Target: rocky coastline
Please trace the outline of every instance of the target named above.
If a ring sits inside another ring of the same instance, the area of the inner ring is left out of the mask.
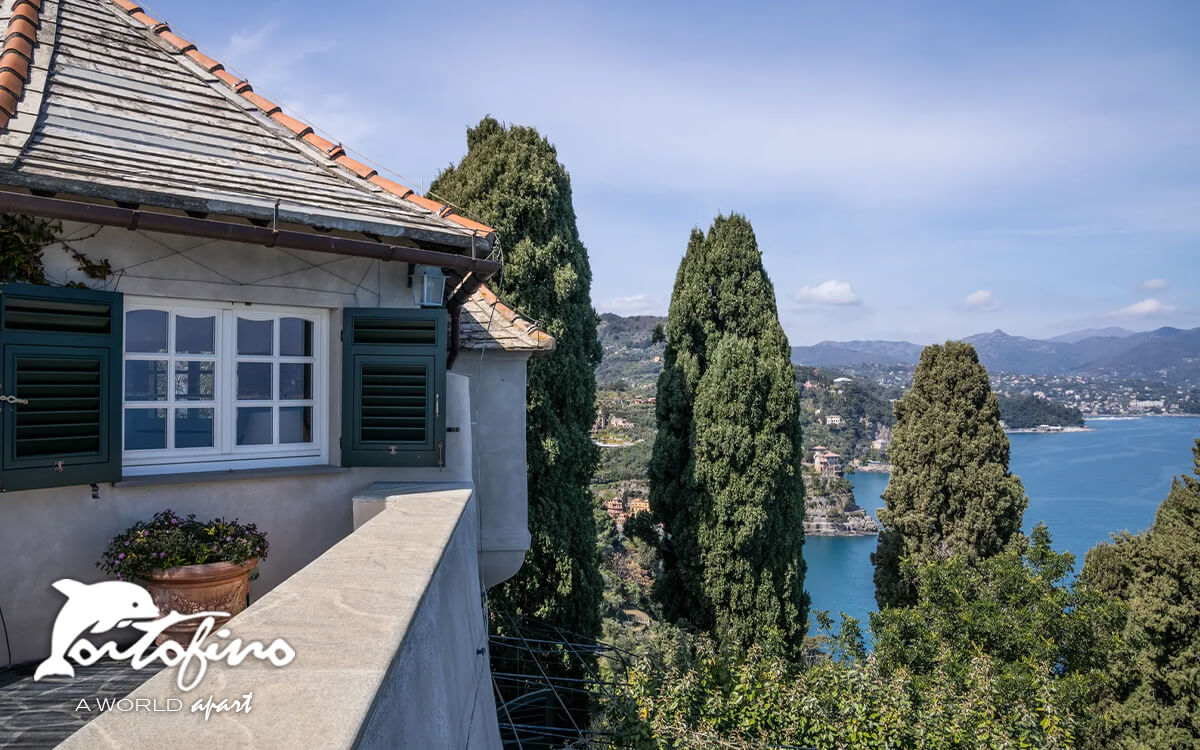
[[[856,504],[849,484],[843,477],[827,478],[805,475],[806,497],[806,513],[804,525],[805,536],[867,536],[876,535],[881,531],[877,521],[861,507]]]

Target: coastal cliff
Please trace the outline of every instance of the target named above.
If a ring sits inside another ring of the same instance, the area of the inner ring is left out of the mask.
[[[852,487],[843,477],[825,478],[805,473],[804,477],[806,493],[806,513],[804,525],[805,536],[864,536],[879,534],[880,528],[875,519],[855,502]]]

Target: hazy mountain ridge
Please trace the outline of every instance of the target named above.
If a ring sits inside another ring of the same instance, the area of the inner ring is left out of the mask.
[[[1083,374],[1123,379],[1169,380],[1179,382],[1200,380],[1200,328],[1184,329],[1165,327],[1150,331],[1136,332],[1117,327],[1073,331],[1048,339],[1035,339],[1010,335],[1001,330],[976,334],[963,339],[974,345],[984,365],[990,370],[1018,374],[1041,375]],[[599,334],[606,354],[596,377],[603,382],[624,377],[633,384],[654,382],[661,365],[652,358],[662,355],[663,345],[650,343],[654,327],[666,318],[657,316],[620,316],[607,312],[599,316]],[[863,365],[916,364],[924,346],[904,341],[871,340],[835,341],[825,340],[815,345],[792,347],[792,363],[823,367],[853,367]]]
[[[1108,375],[1115,377],[1160,377],[1164,375],[1191,378],[1200,377],[1200,328],[1186,330],[1164,327],[1152,331],[1133,332],[1118,328],[1098,329],[1102,335],[1089,336],[1090,331],[1073,332],[1050,339],[1033,339],[1011,335],[999,330],[967,337],[963,340],[974,345],[984,365],[991,370],[1036,375],[1049,375],[1075,373]],[[880,341],[856,341],[842,342],[824,341],[813,346],[793,347],[792,360],[798,364],[832,367],[866,364],[916,364],[922,347],[908,342]]]

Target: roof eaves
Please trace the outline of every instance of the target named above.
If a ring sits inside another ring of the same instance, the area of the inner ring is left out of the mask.
[[[475,294],[480,301],[489,307],[506,322],[515,328],[530,341],[536,354],[552,352],[556,346],[556,339],[544,331],[537,322],[523,315],[504,304],[490,288],[485,285],[481,285]]]
[[[428,199],[408,187],[380,176],[375,169],[347,155],[343,147],[317,135],[312,126],[284,113],[279,105],[253,91],[252,85],[246,80],[238,78],[227,71],[223,64],[199,51],[196,45],[174,33],[167,24],[147,14],[143,8],[130,0],[109,0],[113,5],[154,34],[170,52],[184,56],[224,84],[243,100],[253,105],[277,126],[322,154],[327,160],[388,193],[417,206],[484,238],[488,238],[495,234],[495,229],[457,214],[452,206]],[[42,0],[15,0],[19,3],[40,3]],[[4,103],[0,96],[0,109]]]

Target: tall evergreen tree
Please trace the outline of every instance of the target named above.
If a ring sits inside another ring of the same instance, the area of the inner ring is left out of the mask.
[[[571,631],[592,635],[599,633],[602,586],[595,543],[596,532],[589,483],[599,457],[589,434],[595,411],[595,368],[602,357],[590,295],[591,273],[587,253],[578,232],[568,172],[558,161],[555,148],[532,127],[504,126],[489,116],[467,132],[468,152],[459,164],[440,173],[429,193],[462,208],[498,230],[505,252],[502,294],[507,302],[536,320],[558,341],[553,353],[529,361],[527,389],[528,514],[532,545],[518,574],[490,593],[494,605],[521,615],[535,617]]]
[[[773,288],[764,269],[751,225],[743,216],[717,217],[706,235],[695,229],[678,272],[666,328],[666,348],[657,401],[658,434],[650,466],[651,506],[667,532],[663,555],[664,573],[657,592],[668,617],[711,630],[728,643],[744,646],[777,634],[794,654],[806,631],[808,598],[803,589],[803,485],[800,475],[799,404],[787,340],[779,323]]]
[[[1168,495],[1158,509],[1152,528],[1140,534],[1119,536],[1114,544],[1100,544],[1088,552],[1081,579],[1084,586],[1116,596],[1128,606],[1123,638],[1133,651],[1130,659],[1114,659],[1111,668],[1117,687],[1113,700],[1104,708],[1114,732],[1105,745],[1126,748],[1194,748],[1200,746],[1200,480],[1184,475],[1174,480]],[[1194,473],[1200,476],[1200,439],[1192,448],[1195,458]]]
[[[883,497],[887,506],[878,513],[884,528],[872,559],[875,566],[876,599],[880,607],[911,605],[916,599],[916,586],[900,569],[905,557],[917,568],[924,563],[960,555],[969,563],[999,553],[1019,527],[1028,502],[1019,478],[1008,471],[1010,444],[1001,427],[996,397],[991,390],[987,374],[971,344],[951,341],[923,349],[911,389],[895,404],[896,424],[889,450],[893,470]]]

